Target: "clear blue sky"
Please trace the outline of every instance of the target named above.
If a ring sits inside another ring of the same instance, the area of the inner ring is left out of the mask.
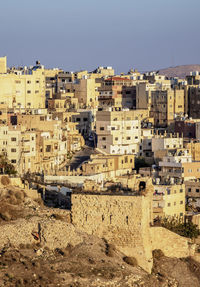
[[[163,68],[170,66],[185,64],[200,64],[200,0],[53,0],[2,0],[0,4],[1,15],[0,20],[0,56],[7,55],[8,59],[8,65],[31,65],[38,59],[47,67],[57,67],[73,71],[81,69],[92,70],[98,66],[113,66],[117,72],[127,72],[130,67],[137,68],[142,71]]]

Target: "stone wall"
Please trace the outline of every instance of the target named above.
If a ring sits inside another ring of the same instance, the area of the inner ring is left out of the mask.
[[[79,244],[83,241],[85,236],[83,232],[78,232],[73,225],[60,220],[37,217],[33,217],[29,219],[18,219],[17,221],[8,223],[8,224],[1,225],[0,240],[0,246],[2,247],[6,245],[11,244],[17,247],[21,244],[30,244],[37,243],[32,234],[32,232],[38,232],[38,223],[41,227],[41,238],[42,246],[44,247],[46,246],[51,249],[60,248],[65,248],[68,244],[75,245]]]
[[[105,239],[110,243],[114,244],[118,249],[126,255],[135,257],[137,260],[139,265],[149,272],[151,271],[153,261],[152,257],[151,238],[149,225],[151,218],[151,213],[148,196],[108,195],[84,194],[72,194],[72,223],[80,229],[90,234],[93,234]]]
[[[184,237],[182,237],[177,234],[166,229],[162,227],[152,227],[150,229],[152,241],[152,250],[157,249],[161,249],[165,255],[165,256],[170,257],[176,257],[178,258],[190,256],[194,255],[194,245],[190,244],[188,239]]]
[[[152,251],[155,249],[161,249],[167,257],[186,257],[194,254],[194,250],[188,242],[188,239],[180,236],[164,228],[158,227],[151,227],[152,205],[151,192],[145,196],[124,195],[108,194],[74,193],[72,196],[72,222],[77,228],[86,232],[97,236],[101,238],[105,238],[108,242],[115,245],[117,249],[124,253],[127,256],[132,256],[136,258],[139,265],[148,272],[151,272],[153,262],[152,257]]]

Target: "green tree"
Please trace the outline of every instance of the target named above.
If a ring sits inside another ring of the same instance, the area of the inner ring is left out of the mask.
[[[5,154],[0,154],[0,165],[1,173],[5,174],[14,175],[17,173],[14,166],[12,165]]]
[[[181,236],[189,238],[197,238],[200,234],[200,230],[199,230],[197,225],[195,225],[192,221],[184,222],[182,221],[184,220],[173,218],[166,218],[168,217],[161,219],[161,226],[165,227],[165,228],[178,234]]]

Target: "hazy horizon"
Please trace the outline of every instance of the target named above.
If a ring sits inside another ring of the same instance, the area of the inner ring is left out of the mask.
[[[122,0],[99,1],[89,0],[82,1],[78,0],[73,1],[61,0],[57,1],[37,0],[30,2],[23,0],[16,1],[8,0],[1,3],[2,14],[0,21],[0,33],[1,37],[0,56],[6,55],[8,60],[8,66],[32,65],[39,59],[43,65],[48,68],[58,67],[70,71],[75,71],[84,69],[91,71],[100,66],[111,66],[118,72],[126,72],[131,68],[135,68],[141,71],[157,70],[173,66],[195,64],[200,63],[199,59],[200,41],[198,27],[198,12],[200,8],[200,0],[189,1],[179,0],[163,2],[159,0],[148,1]]]

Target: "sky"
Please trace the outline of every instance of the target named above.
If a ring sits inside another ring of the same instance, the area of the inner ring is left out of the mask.
[[[37,59],[47,68],[59,67],[67,71],[76,71],[86,69],[90,72],[99,66],[112,66],[118,73],[127,71],[131,68],[135,68],[141,71],[155,70],[172,66],[187,64],[200,64],[200,21],[199,17],[200,5],[200,0],[74,0],[0,0],[1,15],[0,20],[0,56],[7,56],[8,66],[33,65]]]

